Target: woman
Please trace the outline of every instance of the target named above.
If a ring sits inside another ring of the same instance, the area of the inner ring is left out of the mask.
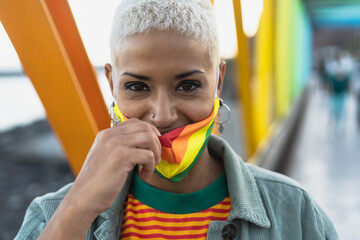
[[[23,225],[18,234],[17,239],[185,239],[289,239],[336,239],[337,235],[330,221],[301,187],[287,178],[243,163],[223,139],[210,135],[220,103],[219,97],[225,73],[225,62],[220,61],[212,4],[207,0],[123,0],[115,13],[111,37],[112,65],[106,63],[105,70],[114,99],[113,110],[116,116],[112,121],[119,122],[114,127],[101,131],[96,138],[80,173],[73,184],[66,186],[57,192],[35,199],[27,211]]]

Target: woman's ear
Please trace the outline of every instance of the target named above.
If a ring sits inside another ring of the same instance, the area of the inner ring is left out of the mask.
[[[106,63],[104,67],[106,77],[108,80],[109,85],[112,95],[114,95],[113,90],[113,81],[112,77],[113,77],[112,71],[112,67],[111,64],[107,63]]]
[[[222,89],[223,81],[225,76],[226,68],[226,62],[222,60],[219,65],[219,76],[217,90],[217,96],[221,96],[220,95]]]

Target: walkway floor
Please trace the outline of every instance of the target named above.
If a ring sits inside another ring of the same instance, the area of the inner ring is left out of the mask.
[[[293,155],[292,163],[286,174],[297,180],[304,185],[307,190],[331,218],[338,232],[340,239],[347,240],[359,239],[360,233],[359,225],[360,221],[360,132],[356,125],[355,111],[356,103],[353,97],[348,97],[346,104],[346,111],[344,129],[339,133],[335,133],[329,122],[329,112],[328,97],[323,93],[318,90],[314,90],[308,106],[303,125]]]

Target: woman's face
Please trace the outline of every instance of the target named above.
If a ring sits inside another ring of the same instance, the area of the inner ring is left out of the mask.
[[[225,62],[220,63],[220,76],[218,88],[216,88],[216,73],[218,66],[214,67],[210,60],[205,44],[200,41],[167,31],[154,31],[144,34],[137,34],[120,41],[120,49],[116,57],[115,66],[106,65],[106,73],[111,89],[120,109],[127,118],[137,118],[152,124],[163,134],[176,128],[203,120],[212,112],[215,91],[220,92],[225,69]]]

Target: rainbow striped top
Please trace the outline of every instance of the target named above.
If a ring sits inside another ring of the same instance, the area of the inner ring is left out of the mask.
[[[134,173],[134,179],[124,206],[124,212],[120,239],[206,239],[208,229],[210,221],[226,221],[231,208],[225,173],[213,183],[207,187],[197,192],[185,194],[178,194],[166,192],[155,188],[142,181],[138,175]]]

